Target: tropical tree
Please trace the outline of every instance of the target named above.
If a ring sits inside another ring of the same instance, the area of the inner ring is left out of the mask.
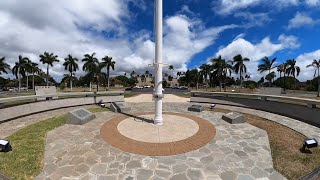
[[[267,74],[265,78],[267,80],[270,82],[272,82],[272,81],[276,76],[275,72],[270,72],[272,73]],[[271,86],[271,85],[270,84],[270,86]]]
[[[108,56],[104,56],[106,57],[102,58],[102,62],[101,63],[102,67],[106,67],[107,69],[107,85],[108,89],[110,85],[109,79],[110,73],[110,69],[111,67],[113,71],[115,68],[115,66],[116,62],[111,60],[114,58]]]
[[[275,63],[276,59],[277,58],[269,59],[268,57],[264,57],[261,61],[262,61],[262,63],[258,65],[258,70],[261,74],[262,73],[266,71],[268,71],[268,74],[270,74],[272,69],[276,68],[272,65]],[[272,81],[273,80],[269,81],[269,86],[271,86]]]
[[[63,65],[65,68],[65,70],[68,70],[70,74],[70,88],[72,92],[73,86],[73,76],[75,72],[79,69],[78,65],[77,61],[78,63],[78,59],[73,57],[69,54],[67,58],[65,58],[65,61]]]
[[[5,57],[1,57],[3,58],[0,58],[0,75],[3,73],[7,74],[8,73],[7,70],[11,70],[10,67],[10,65],[5,62]]]
[[[25,77],[26,75],[27,68],[28,69],[30,69],[29,59],[26,57],[22,57],[20,54],[19,57],[18,62],[15,62],[15,66],[12,68],[12,72],[16,77],[17,78],[19,83],[19,88],[18,86],[19,93],[21,90],[21,76]]]
[[[146,81],[146,77],[143,73],[143,75],[141,75],[141,81],[144,87]]]
[[[285,67],[285,64],[279,64],[281,65],[277,66],[277,72],[279,72],[280,80],[280,87],[281,85],[282,74],[283,72],[285,77],[285,69],[284,71]]]
[[[99,84],[101,79],[105,80],[104,81],[104,83],[107,78],[107,74],[101,70],[105,67],[105,64],[101,63],[99,63],[96,69],[95,73],[95,77],[97,85],[97,93],[99,90]]]
[[[33,62],[31,62],[31,64],[30,69],[33,77],[32,78],[32,85],[34,91],[35,89],[35,74],[39,74],[43,71],[38,67],[38,64]]]
[[[318,90],[317,97],[320,97],[320,59],[318,60],[314,59],[312,63],[306,66],[307,68],[311,67],[315,68],[314,78],[317,74],[318,84]]]
[[[92,53],[91,55],[89,54],[85,54],[83,60],[82,58],[82,62],[84,62],[83,69],[83,71],[87,72],[88,78],[89,76],[91,80],[90,83],[90,92],[91,90],[92,85],[91,85],[94,78],[96,78],[96,73],[98,69],[99,65],[99,62],[97,58],[95,57],[96,53]],[[98,90],[98,86],[97,84],[97,88]]]
[[[208,83],[209,85],[208,81],[208,77],[210,74],[212,68],[211,67],[209,64],[203,64],[199,67],[200,71],[199,74],[200,72],[200,74],[203,78],[205,82],[206,86],[206,90],[207,92]]]
[[[294,93],[296,89],[296,76],[299,76],[300,72],[300,67],[298,66],[296,66],[296,60],[292,59],[290,59],[286,61],[287,67],[286,72],[288,75],[292,75],[294,78]]]
[[[46,78],[47,86],[49,86],[49,68],[50,66],[53,67],[53,65],[55,62],[59,62],[58,58],[57,60],[58,56],[53,54],[54,53],[44,52],[45,53],[39,56],[40,58],[40,62],[44,63],[42,64],[47,64],[47,73]]]
[[[174,71],[174,66],[173,65],[169,65],[168,68],[168,70],[171,71],[169,72]],[[170,74],[171,79],[170,77],[171,81],[169,79],[169,75],[168,77],[168,81],[170,81],[170,85],[172,88],[172,82],[173,78]]]
[[[148,70],[145,72],[146,77],[149,77],[150,73]]]
[[[247,78],[247,81],[251,78],[250,75],[246,74],[245,77],[246,80]]]
[[[235,72],[235,73],[240,75],[240,90],[242,87],[243,81],[243,77],[242,75],[247,72],[247,69],[245,63],[246,62],[250,61],[250,59],[245,57],[244,58],[239,54],[237,55],[233,58],[233,64],[234,64],[233,68]]]
[[[215,58],[210,60],[212,64],[212,68],[213,72],[212,71],[212,76],[217,77],[219,80],[220,93],[222,90],[222,82],[226,80],[226,78],[228,75],[228,73],[230,77],[232,72],[233,68],[231,64],[231,61],[226,62],[226,60],[221,58],[221,56],[217,57],[219,58]]]

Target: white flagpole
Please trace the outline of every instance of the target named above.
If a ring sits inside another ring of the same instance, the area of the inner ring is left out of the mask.
[[[155,39],[155,61],[154,65],[155,71],[155,90],[154,94],[155,104],[155,113],[154,124],[157,125],[162,125],[163,123],[162,110],[162,101],[163,97],[162,86],[163,77],[162,74],[162,60],[163,34],[162,26],[163,22],[163,12],[162,0],[155,0],[156,11],[155,12]]]

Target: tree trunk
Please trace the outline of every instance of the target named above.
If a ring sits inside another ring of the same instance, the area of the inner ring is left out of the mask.
[[[294,74],[294,94],[296,91],[296,79]]]
[[[320,97],[320,68],[318,68],[318,95],[316,96]]]
[[[222,91],[222,80],[219,81],[219,87],[221,93]]]
[[[18,91],[21,92],[21,80],[20,67],[18,69]]]
[[[47,88],[49,85],[49,63],[47,66],[47,78],[46,76],[47,84]]]
[[[90,93],[92,90],[92,82],[90,82],[89,87],[90,85],[89,89],[90,87]]]
[[[242,79],[242,74],[240,69],[240,87],[239,92],[241,92],[242,86],[242,82],[243,84]]]
[[[33,90],[35,90],[35,85],[34,72],[33,73],[33,78],[32,82],[33,86],[32,84],[33,87]]]
[[[107,69],[107,84],[108,90],[110,85],[109,82],[109,69]]]
[[[28,75],[30,74],[26,73],[27,77],[26,78],[27,83],[26,81],[27,88],[27,92],[29,88],[29,82]]]
[[[283,87],[285,92],[286,90],[286,74],[284,72],[284,79],[283,84],[284,86]]]
[[[70,86],[71,92],[73,89],[72,79],[73,75],[72,77],[72,73],[71,71],[70,82]]]
[[[269,87],[273,86],[272,85],[272,79],[270,79],[269,83]],[[269,70],[269,75],[271,72],[269,68]]]

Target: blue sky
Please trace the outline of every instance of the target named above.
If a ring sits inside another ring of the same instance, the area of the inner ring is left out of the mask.
[[[265,56],[278,58],[277,64],[292,58],[296,59],[302,70],[299,80],[311,79],[313,75],[313,69],[308,69],[304,67],[314,59],[320,59],[320,0],[191,0],[164,0],[164,62],[174,65],[176,71],[184,71],[188,68],[198,67],[203,63],[207,63],[210,58],[221,55],[227,60],[239,53],[251,59],[247,65],[252,79],[257,80],[263,76],[256,71],[260,59]],[[26,2],[22,0],[0,0],[0,27],[2,31],[0,35],[0,56],[5,56],[8,62],[13,65],[20,53],[39,63],[38,55],[46,51],[53,52],[58,55],[61,61],[70,53],[80,59],[87,53],[96,52],[99,59],[106,55],[112,56],[116,62],[116,69],[111,75],[120,75],[134,71],[142,73],[147,70],[152,71],[148,65],[152,63],[154,58],[153,23],[153,1],[149,0],[58,0],[54,1],[46,0],[34,0]],[[59,63],[50,70],[55,79],[60,80],[63,74],[67,73]],[[75,75],[80,76],[85,73],[80,70]]]

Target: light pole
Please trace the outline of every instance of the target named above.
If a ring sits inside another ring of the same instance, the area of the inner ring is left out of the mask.
[[[155,75],[155,91],[153,97],[154,95],[155,103],[155,111],[154,124],[157,125],[162,125],[163,123],[162,110],[162,102],[163,96],[162,89],[162,83],[163,79],[162,72],[162,65],[163,67],[162,60],[162,56],[163,38],[162,40],[163,33],[162,29],[163,19],[162,8],[163,8],[162,4],[162,0],[155,0],[155,7],[156,5],[155,12],[155,61],[154,65]]]

